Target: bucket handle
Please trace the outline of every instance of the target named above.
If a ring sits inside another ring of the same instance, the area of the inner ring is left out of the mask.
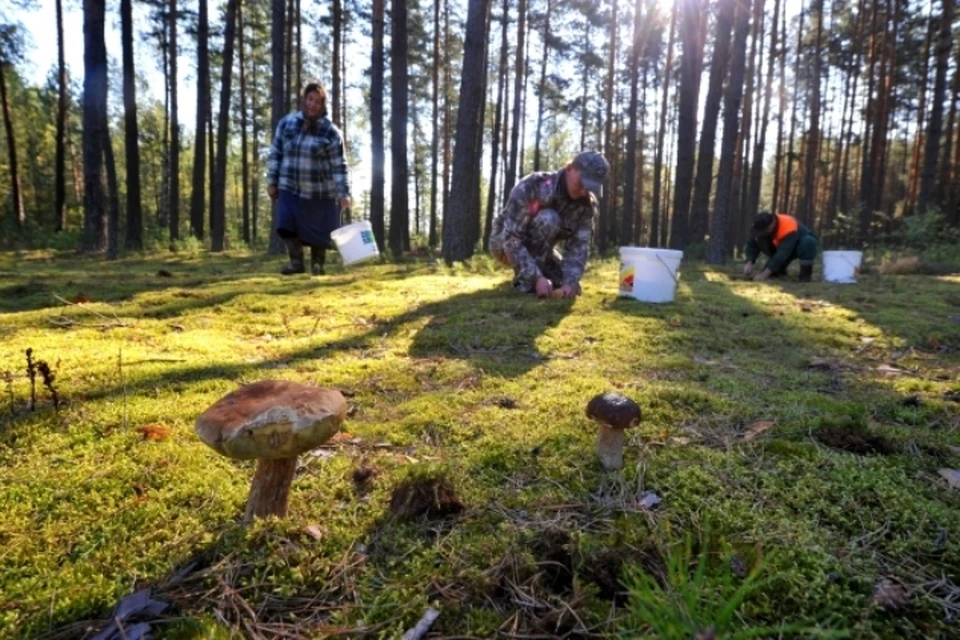
[[[679,280],[676,276],[673,271],[665,262],[659,255],[654,256],[658,259],[667,271],[668,273],[674,281],[677,287],[679,287]]]

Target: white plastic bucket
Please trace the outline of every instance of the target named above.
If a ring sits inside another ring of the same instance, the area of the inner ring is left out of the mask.
[[[823,251],[823,277],[825,282],[840,283],[857,283],[856,277],[859,273],[863,253],[859,251]]]
[[[631,297],[644,302],[659,303],[673,302],[678,282],[677,272],[684,252],[676,250],[630,247],[620,247],[621,260],[620,277],[620,295]]]
[[[331,237],[341,255],[344,266],[354,264],[375,258],[379,255],[377,244],[369,221],[361,221],[337,229],[331,232]]]

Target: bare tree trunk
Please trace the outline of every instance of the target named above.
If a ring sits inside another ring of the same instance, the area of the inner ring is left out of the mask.
[[[713,182],[714,158],[717,128],[725,78],[727,73],[730,43],[733,25],[734,13],[737,7],[737,0],[719,0],[716,24],[716,32],[703,120],[701,130],[697,160],[697,168],[690,214],[690,242],[701,243],[707,233],[709,218],[710,195]]]
[[[140,251],[143,247],[143,229],[140,182],[140,161],[136,95],[136,80],[134,64],[132,8],[132,0],[120,0],[122,42],[123,95],[125,132],[124,139],[126,170],[126,192],[127,206],[126,247],[131,250]],[[119,241],[111,239],[111,243]]]
[[[407,78],[407,0],[393,0],[392,6],[391,61],[391,152],[392,158],[390,231],[389,229],[390,247],[395,258],[399,258],[405,250],[409,250],[408,170],[407,161],[407,138],[408,112],[407,95],[408,91]]]
[[[641,31],[643,27],[643,0],[636,0],[634,13],[633,38],[629,66],[630,81],[629,122],[627,136],[627,154],[625,172],[624,212],[621,221],[621,230],[620,237],[627,243],[631,242],[633,235],[634,212],[636,208],[635,198],[635,190],[637,155],[638,70],[641,46]]]
[[[243,240],[247,246],[251,246],[250,209],[250,187],[247,122],[248,118],[247,105],[246,75],[244,51],[245,47],[243,6],[241,2],[237,8],[238,63],[239,67],[240,101],[241,165],[241,191],[242,225]]]
[[[275,134],[279,121],[287,114],[288,85],[287,78],[284,74],[285,28],[285,0],[272,0],[271,9],[272,26],[271,31],[272,71],[273,75],[272,82],[271,134]],[[277,209],[275,201],[272,206],[271,219],[271,230],[268,249],[269,253],[274,255],[279,254],[283,251],[283,244],[279,236],[275,233],[277,225]]]
[[[801,6],[795,58],[793,99],[790,118],[791,120],[787,156],[785,164],[785,179],[784,198],[781,210],[790,211],[795,156],[794,151],[794,143],[796,135],[797,115],[797,110],[799,102],[800,82],[801,75],[800,70],[802,62],[802,48],[805,20],[806,0],[801,0]]]
[[[370,219],[375,238],[381,252],[384,250],[385,224],[385,144],[383,107],[384,93],[384,19],[385,13],[384,0],[373,0],[373,35],[371,99],[372,172],[371,206]]]
[[[547,4],[544,20],[543,53],[541,65],[540,79],[538,85],[538,113],[536,130],[535,134],[534,157],[534,164],[533,171],[541,171],[541,151],[542,127],[545,107],[544,103],[546,82],[546,72],[549,55],[551,32],[551,16],[553,8],[553,0],[546,0]]]
[[[452,159],[452,117],[451,96],[452,90],[451,65],[448,58],[444,67],[444,113],[443,136],[443,168],[442,191],[442,203],[445,208],[450,192],[450,179]],[[450,29],[449,0],[444,0],[444,49],[449,51],[450,43]],[[445,220],[447,211],[443,210]]]
[[[119,256],[119,250],[120,220],[121,216],[115,159],[108,127],[105,127],[103,144],[104,156],[104,164],[107,176],[108,194],[107,241],[107,251],[106,256],[108,260],[116,260]]]
[[[295,14],[295,0],[286,0],[286,37],[284,41],[286,57],[284,78],[286,78],[285,94],[286,96],[286,107],[285,112],[291,111],[296,103],[295,96],[299,96],[296,83],[299,80],[294,69],[293,57],[295,45],[294,25],[296,21]]]
[[[924,44],[923,54],[922,71],[920,75],[921,82],[919,92],[915,137],[912,153],[912,160],[910,168],[907,199],[905,203],[904,214],[908,215],[914,213],[919,195],[921,164],[924,134],[923,130],[926,119],[926,101],[929,82],[929,66],[930,50],[934,28],[932,16],[928,17],[927,31]]]
[[[15,140],[14,128],[11,115],[9,98],[6,85],[7,62],[0,61],[0,102],[2,102],[3,115],[7,141],[7,149],[12,191],[11,190],[14,212],[14,220],[19,228],[23,229],[26,221],[22,195],[21,182]]]
[[[194,154],[190,208],[191,232],[196,239],[202,240],[204,236],[204,219],[205,209],[207,141],[207,114],[210,107],[210,66],[208,44],[209,38],[208,0],[198,0],[197,57],[197,97]]]
[[[86,252],[103,251],[106,247],[105,195],[103,188],[103,143],[106,136],[107,116],[107,54],[104,38],[105,16],[105,3],[101,0],[85,0],[83,5],[84,19],[84,71],[83,112],[83,155],[85,195],[84,231],[81,249]],[[15,204],[22,212],[22,203],[19,191],[19,175],[12,170],[16,183]],[[0,97],[4,105],[5,119],[9,118],[5,82],[0,87],[4,95]],[[12,139],[12,127],[8,131],[8,138]],[[22,213],[18,212],[18,221],[22,219]]]
[[[518,13],[517,46],[514,86],[514,95],[509,166],[505,175],[504,194],[504,199],[508,198],[518,178],[518,161],[520,145],[520,133],[522,126],[522,102],[525,85],[525,48],[527,5],[527,0],[519,0]]]
[[[211,195],[211,206],[213,213],[211,229],[211,250],[215,252],[224,251],[225,245],[226,210],[225,204],[227,169],[227,146],[229,134],[229,121],[233,63],[233,55],[235,43],[236,19],[239,0],[229,0],[226,9],[226,22],[224,40],[223,60],[217,136],[217,150],[215,162],[215,187]]]
[[[661,246],[660,232],[661,228],[661,215],[663,216],[663,229],[667,229],[665,210],[662,215],[661,205],[664,159],[664,144],[667,125],[668,100],[673,60],[674,41],[677,12],[677,6],[674,2],[671,11],[670,31],[668,39],[666,65],[664,71],[664,78],[662,86],[662,99],[659,123],[657,134],[657,143],[654,160],[654,176],[650,242],[652,246]]]
[[[605,94],[606,108],[604,127],[605,156],[609,159],[613,154],[612,127],[613,123],[614,89],[618,36],[618,0],[613,0],[612,8],[610,46]],[[598,226],[598,247],[601,254],[606,252],[608,244],[608,235],[607,230],[612,211],[610,206],[615,199],[616,188],[612,186],[606,189],[600,203]],[[670,64],[668,63],[666,72],[667,78],[666,82],[669,83]],[[675,23],[676,9],[674,5],[673,19]],[[672,49],[668,55],[672,54]]]
[[[774,183],[771,204],[771,209],[775,212],[780,208],[780,192],[782,181],[782,169],[784,162],[783,146],[784,140],[784,116],[786,112],[786,62],[788,49],[786,21],[786,6],[784,8],[781,25],[781,40],[783,44],[780,53],[779,96],[778,123],[777,144],[775,158]]]
[[[923,174],[918,208],[921,213],[938,204],[934,198],[934,193],[937,170],[938,153],[942,131],[943,105],[947,82],[947,71],[952,43],[953,0],[941,0],[942,8],[942,18],[938,40],[937,63],[930,122],[928,126]]]
[[[721,148],[721,157],[714,214],[711,223],[710,243],[708,257],[710,264],[723,264],[727,258],[725,235],[733,182],[733,167],[736,156],[735,150],[738,137],[738,125],[743,88],[747,36],[749,32],[750,17],[749,6],[739,5],[732,52],[730,75],[724,102],[724,121]]]
[[[812,76],[810,115],[810,127],[806,152],[806,164],[804,174],[804,191],[802,200],[803,204],[798,211],[800,219],[808,225],[812,225],[815,211],[815,199],[817,180],[817,170],[820,147],[820,127],[821,79],[822,69],[821,65],[823,21],[823,0],[815,0],[815,18],[817,22],[815,46],[815,53],[813,62],[814,70]]]
[[[839,202],[838,209],[849,215],[849,179],[850,155],[853,139],[853,129],[855,106],[862,56],[862,40],[865,17],[864,6],[864,0],[858,0],[857,20],[855,29],[854,58],[854,63],[852,67],[853,81],[850,91],[850,103],[844,145],[844,152],[843,165],[840,172]]]
[[[437,214],[438,190],[439,138],[439,124],[440,120],[439,105],[440,34],[440,1],[436,0],[434,4],[433,11],[434,18],[432,80],[432,112],[431,169],[431,194],[428,245],[431,249],[435,249],[438,243]]]
[[[689,215],[696,145],[696,125],[702,63],[703,22],[701,13],[704,5],[700,0],[678,0],[681,4],[683,13],[681,75],[679,92],[677,152],[677,164],[674,188],[674,205],[671,223],[670,248],[684,249],[689,241]]]
[[[333,0],[332,10],[333,16],[333,57],[331,111],[332,109],[331,119],[336,126],[342,127],[340,108],[341,82],[342,31],[341,26],[342,0]]]
[[[778,26],[781,4],[781,0],[775,0],[773,19],[771,25],[770,47],[763,101],[763,114],[761,119],[758,123],[759,133],[754,149],[750,180],[750,184],[745,208],[747,217],[758,213],[764,164],[763,160],[772,98],[772,89],[776,65],[778,38]]]
[[[180,200],[180,138],[178,108],[178,84],[177,55],[178,47],[177,43],[178,17],[177,0],[169,0],[168,7],[170,58],[170,154],[169,231],[171,243],[180,239]]]
[[[949,101],[949,106],[946,130],[944,137],[943,149],[939,165],[939,175],[937,193],[937,198],[946,208],[951,200],[952,188],[951,179],[953,168],[952,159],[958,95],[960,91],[960,66],[957,66],[954,71]],[[949,212],[945,208],[945,213]]]
[[[302,79],[303,65],[302,28],[303,25],[300,0],[294,0],[294,22],[296,29],[296,64],[295,68],[296,82],[294,95],[298,100],[303,90],[303,81]]]
[[[501,27],[501,44],[500,59],[498,69],[498,84],[494,128],[492,136],[491,167],[491,175],[488,190],[488,197],[482,247],[484,252],[489,251],[489,242],[497,199],[497,185],[498,165],[500,154],[499,146],[504,107],[504,96],[508,59],[508,41],[507,34],[509,6],[508,0],[504,0],[502,6]]]
[[[474,152],[478,130],[482,125],[482,107],[484,100],[483,76],[486,68],[485,52],[486,54],[488,0],[469,0],[462,79],[458,112],[454,163],[450,199],[444,207],[445,215],[443,230],[443,258],[449,264],[467,259],[472,255],[473,247],[470,236],[471,220],[479,217],[479,200],[478,195],[479,173],[479,154]],[[453,204],[454,194],[464,194],[457,197],[458,205]]]
[[[63,0],[55,0],[56,12],[58,50],[58,65],[57,69],[58,91],[57,117],[55,147],[55,208],[56,228],[57,232],[65,230],[67,225],[66,208],[65,173],[65,143],[67,120],[68,91],[65,58],[63,19]]]

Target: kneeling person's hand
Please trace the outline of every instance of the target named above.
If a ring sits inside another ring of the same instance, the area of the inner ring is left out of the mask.
[[[550,297],[553,291],[553,286],[549,279],[542,276],[537,279],[535,287],[536,293],[538,297],[543,298]]]

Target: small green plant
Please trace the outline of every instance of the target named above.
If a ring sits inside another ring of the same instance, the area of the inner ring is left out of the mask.
[[[788,633],[800,633],[822,637],[844,637],[840,634],[781,625],[775,627],[751,626],[738,615],[738,610],[750,597],[771,583],[774,576],[763,577],[766,567],[759,549],[753,568],[748,571],[741,560],[727,547],[719,553],[712,553],[709,526],[705,524],[696,553],[692,531],[688,531],[682,541],[675,540],[668,523],[664,528],[661,554],[664,559],[664,575],[655,578],[639,566],[627,570],[626,583],[628,591],[628,616],[623,637],[637,637],[637,633],[648,633],[657,638],[721,638],[728,639],[749,638]],[[720,563],[714,559],[718,554]]]
[[[34,411],[36,406],[36,382],[37,368],[32,358],[33,350],[32,348],[28,348],[25,352],[27,364],[27,374],[30,380],[30,411]]]

